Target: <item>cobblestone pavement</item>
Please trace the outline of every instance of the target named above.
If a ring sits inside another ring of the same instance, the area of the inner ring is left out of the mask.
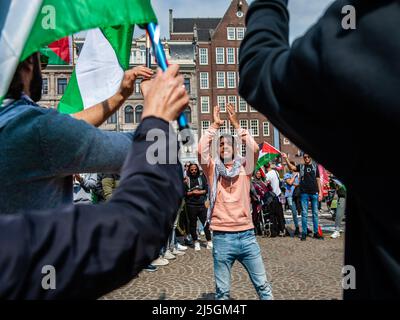
[[[334,240],[329,237],[330,233],[325,233],[325,240],[318,240],[309,238],[304,242],[296,238],[285,237],[269,238],[257,237],[261,250],[268,277],[271,283],[275,299],[320,299],[324,300],[337,299],[342,299],[341,280],[341,269],[343,261],[344,237]],[[184,256],[179,256],[168,265],[159,268],[157,272],[141,272],[138,277],[125,286],[106,295],[103,299],[193,299],[214,299],[214,286],[212,253],[205,248],[205,242],[201,251],[195,252],[193,248],[189,248]],[[235,263],[232,272],[232,280],[231,295],[233,299],[240,299],[247,300],[258,298],[245,269],[239,263]],[[332,225],[332,220],[327,219],[328,214],[320,218],[320,224],[324,227]],[[290,224],[289,215],[285,216]]]

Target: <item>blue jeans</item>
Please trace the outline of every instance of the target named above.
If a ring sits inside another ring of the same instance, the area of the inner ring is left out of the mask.
[[[213,248],[214,270],[216,289],[216,294],[215,298],[218,300],[225,300],[230,298],[231,276],[231,269],[236,259],[245,267],[256,290],[258,295],[261,300],[273,300],[271,287],[267,279],[264,264],[262,258],[260,249],[255,236],[254,229],[246,231],[238,232],[219,232],[215,231],[213,234]]]
[[[293,220],[296,230],[299,227],[297,213],[298,215],[297,211],[296,206],[293,200],[293,198],[294,197],[291,196],[287,197],[287,201],[288,205],[292,212]]]
[[[313,227],[313,231],[314,233],[318,233],[318,193],[312,194],[303,193],[300,195],[302,210],[302,233],[303,235],[307,235],[307,231],[308,209],[308,202],[310,199],[311,203],[312,211]]]

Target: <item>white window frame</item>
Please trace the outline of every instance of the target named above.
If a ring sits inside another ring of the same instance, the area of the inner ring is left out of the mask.
[[[209,73],[207,72],[201,72],[199,73],[200,83],[200,89],[209,89]],[[206,81],[207,82],[207,86],[203,86],[203,81]],[[203,74],[204,75],[206,75],[206,78],[204,79],[202,79]]]
[[[201,121],[201,128],[203,135],[205,131],[210,127],[211,123],[211,121],[209,120],[203,120],[205,121]]]
[[[217,87],[218,88],[226,88],[226,77],[225,72],[221,71],[217,71],[216,73]],[[223,80],[223,84],[219,81]]]
[[[243,130],[244,129],[248,130],[249,126],[248,128],[248,120],[242,119],[240,120],[239,121],[240,126]]]
[[[228,71],[227,74],[227,88],[235,88],[237,87],[236,78],[236,72]],[[234,77],[229,77],[232,76]]]
[[[208,96],[201,96],[200,99],[200,105],[201,113],[210,113],[210,97]],[[207,108],[205,109],[203,109],[203,105],[207,104]]]
[[[236,52],[235,48],[231,47],[227,47],[229,48],[226,48],[226,57],[227,55],[226,60],[227,64],[236,64],[235,55],[235,50]],[[231,58],[233,59],[230,59]]]
[[[253,136],[258,137],[259,135],[259,120],[257,119],[251,119],[250,122],[250,131],[252,135]],[[257,128],[258,129],[254,130],[253,123],[256,123],[257,124]]]
[[[199,48],[199,64],[202,65],[208,65],[208,48]],[[203,50],[203,54],[202,52]]]
[[[227,133],[228,128],[230,127],[228,127],[229,123],[228,125],[228,120],[222,120],[223,124],[219,127],[221,128],[219,128],[221,133]]]
[[[263,122],[263,136],[270,136],[270,123],[268,122]]]
[[[236,30],[236,40],[240,41],[244,39],[244,37],[246,29],[243,27],[237,27]],[[238,35],[241,34],[241,36]]]
[[[216,64],[221,65],[225,64],[225,48],[223,47],[216,47],[216,52],[215,50],[216,56]],[[221,58],[220,60],[218,59]]]
[[[217,96],[217,104],[220,108],[220,112],[226,112],[226,96]]]
[[[234,27],[227,27],[227,40],[236,40],[236,31]]]
[[[247,112],[248,108],[248,106],[246,100],[241,97],[239,97],[238,109],[239,107],[239,112]],[[241,103],[244,103],[245,105],[245,109],[241,109]]]
[[[237,111],[237,97],[235,96],[228,96],[227,100],[228,104],[230,103],[234,105],[235,107],[235,111]]]

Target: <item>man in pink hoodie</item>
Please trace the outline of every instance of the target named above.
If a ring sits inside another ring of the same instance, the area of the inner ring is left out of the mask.
[[[272,290],[267,278],[259,246],[256,240],[250,209],[250,183],[255,164],[258,158],[259,148],[247,130],[241,129],[233,106],[228,104],[227,109],[232,126],[236,129],[239,142],[237,146],[234,136],[226,134],[219,135],[218,131],[223,122],[220,118],[220,109],[217,105],[214,109],[214,122],[200,140],[198,154],[200,164],[207,178],[210,189],[210,205],[208,210],[207,219],[213,233],[213,247],[214,269],[216,288],[216,300],[230,299],[231,271],[233,263],[237,260],[245,267],[258,294],[260,299],[267,300],[272,300]],[[246,144],[246,157],[240,157],[239,151],[242,144]],[[215,156],[211,156],[211,150],[215,151]]]

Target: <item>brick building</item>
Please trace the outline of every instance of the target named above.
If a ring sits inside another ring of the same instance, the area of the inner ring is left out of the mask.
[[[274,136],[277,132],[267,118],[248,105],[245,100],[239,96],[238,91],[239,76],[238,71],[239,57],[239,47],[245,33],[245,18],[248,8],[248,3],[244,0],[226,1],[228,6],[227,10],[222,18],[174,18],[170,8],[169,17],[170,40],[175,41],[192,43],[195,51],[197,81],[198,87],[198,114],[200,134],[212,123],[212,114],[213,106],[219,105],[223,114],[222,118],[225,122],[220,131],[230,131],[234,133],[230,125],[225,107],[229,103],[235,104],[241,126],[250,130],[255,139],[259,143],[265,141],[273,145],[277,145]],[[299,153],[299,149],[279,132],[279,149],[294,156]]]
[[[193,47],[191,43],[175,41],[176,42],[169,42],[163,39],[163,43],[167,57],[170,63],[179,64],[181,73],[184,76],[186,88],[190,95],[190,102],[188,107],[185,112],[192,129],[196,141],[198,140],[197,97],[197,81]],[[140,83],[137,81],[133,95],[129,97],[122,107],[107,120],[100,128],[109,131],[131,131],[136,129],[140,122],[143,109],[143,97],[140,92]],[[64,93],[73,70],[73,65],[49,65],[43,72],[43,92],[42,99],[39,103],[44,106],[56,109]],[[130,67],[146,64],[145,47],[145,35],[138,38],[132,40],[132,44],[130,62]],[[182,162],[197,160],[196,145],[191,146],[183,146],[180,150],[180,158]],[[76,62],[85,39],[76,38],[74,41],[74,61]],[[155,65],[154,56],[151,64]]]

